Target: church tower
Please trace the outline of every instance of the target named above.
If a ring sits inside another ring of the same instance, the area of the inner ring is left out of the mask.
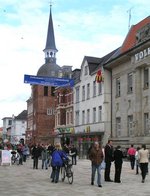
[[[27,142],[30,143],[53,143],[53,133],[55,125],[55,113],[54,115],[55,107],[55,100],[54,93],[55,87],[51,86],[33,85],[32,86],[31,90],[32,92],[31,96],[27,101],[27,108],[28,112],[27,125]],[[58,65],[56,63],[56,53],[59,51],[56,49],[54,31],[53,25],[52,14],[51,6],[50,5],[50,10],[48,27],[46,43],[45,49],[43,50],[45,54],[45,63],[41,66],[37,72],[37,76],[48,77],[60,77],[62,74],[62,68]]]

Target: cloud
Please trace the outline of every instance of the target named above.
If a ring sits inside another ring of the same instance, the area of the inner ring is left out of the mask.
[[[71,65],[75,68],[80,68],[83,59],[85,55],[99,57],[103,56],[120,46],[123,42],[128,31],[128,15],[127,10],[133,7],[132,12],[131,24],[135,24],[145,17],[149,15],[149,1],[141,0],[133,1],[129,0],[122,3],[118,0],[110,0],[109,3],[105,0],[94,0],[93,2],[86,0],[86,5],[84,1],[60,0],[56,0],[52,9],[53,13],[54,28],[56,41],[56,46],[58,50],[57,57],[57,62],[60,66],[65,65]],[[24,74],[35,75],[42,64],[44,64],[44,55],[43,50],[46,43],[47,30],[49,14],[49,8],[48,1],[34,0],[29,1],[25,0],[17,1],[19,0],[0,0],[0,30],[1,34],[0,39],[0,50],[1,54],[0,63],[0,88],[1,92],[0,105],[1,110],[0,119],[6,116],[10,116],[13,114],[18,115],[22,110],[26,109],[26,100],[30,97],[31,89],[29,85],[23,83]]]

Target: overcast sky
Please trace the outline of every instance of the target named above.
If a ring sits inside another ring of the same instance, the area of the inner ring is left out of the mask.
[[[136,24],[150,15],[150,1],[146,0],[94,0],[53,0],[52,13],[54,27],[56,46],[58,50],[57,56],[57,64],[61,66],[66,65],[72,65],[73,69],[80,68],[83,59],[85,55],[88,56],[101,57],[121,46],[128,32],[130,26]],[[3,122],[1,119],[5,117],[10,117],[14,114],[16,116],[27,108],[26,100],[30,97],[31,91],[30,84],[23,84],[24,74],[32,75],[36,75],[39,68],[45,63],[43,49],[45,48],[49,15],[49,0],[0,0],[0,94],[0,125],[1,127]],[[131,18],[129,18],[131,12]]]

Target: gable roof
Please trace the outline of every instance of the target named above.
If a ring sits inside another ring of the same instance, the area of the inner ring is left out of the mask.
[[[88,56],[85,56],[82,63],[81,68],[82,66],[83,65],[85,61],[87,61],[89,69],[89,74],[91,74],[97,67],[100,63],[101,62],[101,58]]]
[[[27,110],[23,110],[19,115],[15,117],[15,120],[27,120]]]
[[[143,27],[150,23],[150,16],[148,16],[148,17],[141,21],[135,25],[132,25],[132,26],[129,31],[122,45],[121,49],[121,53],[123,53],[128,50],[132,48],[136,45],[136,35],[139,30]]]

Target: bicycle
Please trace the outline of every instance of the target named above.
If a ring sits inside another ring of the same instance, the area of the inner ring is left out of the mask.
[[[19,155],[16,151],[12,151],[11,153],[12,155],[11,159],[11,163],[13,166],[16,162],[17,165],[19,165],[19,160],[20,156]]]
[[[64,162],[64,165],[61,169],[61,178],[64,183],[64,181],[67,176],[69,184],[72,184],[73,182],[73,177],[72,164],[71,165],[70,160],[68,160]]]

